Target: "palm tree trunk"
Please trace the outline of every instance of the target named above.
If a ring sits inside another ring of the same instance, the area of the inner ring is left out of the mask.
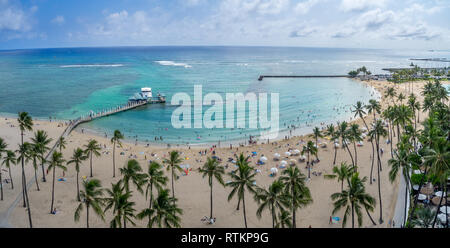
[[[275,228],[275,211],[273,203],[271,205],[273,206],[271,207],[272,209],[271,213],[272,217],[272,228]]]
[[[35,176],[35,180],[38,192],[39,190],[40,192],[40,190],[37,177],[37,169],[35,169],[34,172]]]
[[[406,225],[407,213],[407,203],[408,191],[409,187],[408,186],[408,182],[404,183],[406,184],[405,189],[406,187],[405,192],[405,196],[404,201],[405,199],[404,214],[404,218],[403,227],[407,226]]]
[[[353,201],[351,205],[352,209],[352,228],[354,228],[354,206]]]
[[[53,178],[52,191],[52,195],[51,208],[50,213],[52,213],[54,205],[54,194],[55,178],[55,174],[56,168],[57,167],[53,168]]]
[[[150,198],[149,209],[153,208],[152,207],[153,197],[153,189],[152,191],[153,186],[153,182],[151,182],[150,187]]]
[[[355,166],[355,163],[353,157],[349,148],[347,144],[348,143],[345,143],[345,147],[346,147],[348,152],[349,152],[350,157],[352,161],[352,165]]]
[[[293,211],[292,221],[293,225],[291,226],[294,228],[296,228],[296,210],[294,201],[292,201],[292,213]],[[294,197],[294,190],[292,186],[292,199],[296,199]]]
[[[336,162],[337,151],[337,147],[334,147],[335,150],[334,158],[333,163],[334,166]],[[332,145],[334,146],[334,144]]]
[[[115,140],[113,143],[113,178],[115,178]]]
[[[0,185],[1,195],[0,200],[3,201],[3,182],[2,177],[1,166],[0,168]]]
[[[77,199],[80,203],[81,200],[80,198],[79,183],[79,173],[77,170]]]
[[[30,227],[31,228],[32,228],[32,224],[31,211],[29,202],[27,189],[25,172],[24,165],[24,158],[23,155],[21,160],[22,166],[22,181],[23,185],[24,203],[24,207],[27,207],[28,216]],[[23,147],[23,131],[21,131],[21,141]],[[26,204],[25,206],[25,202],[26,200]]]
[[[175,197],[174,182],[174,169],[172,165],[172,171],[171,175],[172,179],[172,192],[173,200],[173,204],[175,204]]]
[[[357,153],[356,144],[354,141],[353,145],[354,144],[355,160],[355,168],[357,172]]]
[[[308,179],[310,179],[310,172],[311,168],[310,165],[311,167],[310,162],[309,150],[307,154],[308,160]]]
[[[92,162],[92,153],[91,151],[90,158],[90,176],[92,179],[93,175]]]
[[[89,228],[89,205],[87,202],[86,207],[86,213],[87,211],[86,219],[87,217],[86,221],[87,220],[86,224],[87,222],[87,228]]]
[[[12,177],[11,172],[11,168],[10,167],[8,168],[10,180],[11,182],[11,186],[13,190],[14,188],[14,186]]]
[[[245,192],[244,192],[242,197],[243,207],[243,214],[244,218],[245,228],[247,228],[246,212],[245,203]]]
[[[391,158],[393,158],[393,135],[394,131],[392,127],[392,126],[391,122],[389,125],[390,129],[389,127],[390,133],[389,132],[390,138],[390,146],[391,154]]]
[[[43,161],[41,161],[41,166],[43,174],[42,173],[43,177],[44,178],[42,178],[44,183],[45,182],[46,182],[45,172],[44,165]]]
[[[372,148],[372,160],[370,174],[370,184],[372,184],[373,180],[373,170],[374,164],[375,150],[374,143],[373,145],[373,140],[371,140]]]
[[[376,225],[375,221],[373,220],[367,208],[365,208],[367,214],[373,225]]]
[[[211,183],[210,186],[210,219],[214,218],[213,217],[213,189],[212,178],[210,178]]]
[[[379,196],[380,210],[380,214],[379,223],[381,224],[384,222],[382,216],[382,207],[381,190],[381,182],[380,171],[381,161],[379,153],[379,138],[377,134],[377,139],[376,143],[377,149],[377,158],[378,162],[377,164],[378,170],[377,168],[378,176],[378,192]]]

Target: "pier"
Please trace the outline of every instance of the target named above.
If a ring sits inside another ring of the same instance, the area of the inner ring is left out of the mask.
[[[260,75],[258,79],[258,81],[262,81],[265,78],[342,78],[344,77],[347,78],[351,76],[347,75]]]

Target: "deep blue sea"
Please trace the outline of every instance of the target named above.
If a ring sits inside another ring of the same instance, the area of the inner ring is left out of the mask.
[[[140,87],[152,87],[154,93],[161,92],[167,96],[168,103],[164,105],[150,105],[84,124],[80,128],[89,129],[101,134],[105,133],[110,134],[116,129],[122,130],[130,141],[136,139],[142,142],[155,142],[155,137],[164,137],[159,143],[205,143],[229,140],[247,139],[248,135],[259,134],[257,129],[174,129],[171,124],[171,116],[176,106],[170,106],[171,97],[177,92],[185,92],[193,96],[194,85],[202,84],[204,93],[220,93],[225,99],[225,93],[242,93],[255,92],[280,93],[280,128],[285,130],[292,125],[296,126],[296,132],[310,132],[315,125],[349,119],[352,115],[348,108],[358,100],[365,102],[376,97],[372,89],[352,80],[344,78],[292,79],[266,78],[262,81],[258,81],[259,75],[276,74],[316,75],[345,74],[350,70],[364,65],[373,73],[385,73],[381,69],[387,67],[406,67],[412,62],[422,67],[449,66],[438,62],[410,61],[409,58],[450,58],[450,51],[415,51],[314,48],[240,47],[120,47],[118,48],[73,48],[0,51],[0,114],[7,115],[15,114],[20,111],[28,111],[33,117],[46,119],[50,116],[66,120],[74,119],[92,110],[97,111],[125,103],[131,95],[140,91]]]

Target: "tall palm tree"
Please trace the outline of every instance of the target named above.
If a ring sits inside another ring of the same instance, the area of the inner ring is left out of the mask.
[[[388,99],[393,100],[396,95],[397,95],[395,90],[394,87],[388,87],[386,91],[385,97],[390,98]]]
[[[369,211],[373,211],[375,204],[375,199],[367,193],[365,192],[365,188],[364,183],[367,179],[367,176],[362,179],[359,178],[359,173],[354,173],[348,180],[348,189],[341,192],[335,193],[330,196],[333,201],[334,208],[331,214],[334,214],[343,208],[345,208],[344,216],[343,218],[342,227],[345,227],[349,215],[351,214],[352,222],[352,228],[354,228],[355,212],[357,216],[358,226],[361,226],[363,222],[361,208],[363,208]]]
[[[402,93],[400,93],[397,98],[400,102],[402,104],[403,104],[403,100],[406,98],[404,94]]]
[[[40,151],[41,149],[39,144],[32,144],[31,143],[30,148],[28,151],[29,154],[28,155],[33,164],[36,187],[39,192],[40,190],[37,177],[38,164],[38,160],[42,160],[40,155]]]
[[[246,211],[245,198],[245,191],[246,189],[250,192],[254,194],[256,193],[255,188],[254,181],[255,183],[254,177],[255,179],[256,174],[255,170],[248,164],[247,160],[242,153],[241,153],[238,159],[236,165],[237,163],[238,169],[230,173],[231,181],[225,185],[232,187],[232,190],[228,196],[228,201],[230,201],[237,192],[238,202],[242,201],[243,205],[243,211],[244,223],[246,229],[247,227]]]
[[[343,146],[343,148],[346,148],[350,156],[352,163],[352,165],[355,165],[354,159],[350,150],[348,146],[349,142],[351,138],[349,135],[348,128],[348,123],[345,121],[341,122],[343,123],[338,124],[338,131],[339,135],[341,138]]]
[[[130,201],[130,199],[132,196],[131,192],[129,191],[124,192],[124,188],[122,185],[122,180],[117,183],[112,185],[112,189],[106,189],[107,193],[110,196],[104,199],[106,206],[104,212],[106,213],[109,209],[113,210],[114,217],[110,224],[110,228],[122,228],[122,222],[123,224],[123,228],[127,228],[126,227],[127,222],[130,222],[134,227],[135,225],[132,219],[136,216],[134,216],[135,208],[134,210],[135,203]]]
[[[284,191],[284,183],[278,179],[271,184],[267,190],[266,189],[257,187],[255,196],[255,200],[258,202],[259,206],[256,213],[258,218],[262,218],[262,213],[266,208],[271,212],[272,222],[272,228],[276,228],[275,227],[277,220],[277,208],[281,212],[288,208],[290,204],[290,195]]]
[[[3,159],[3,160],[2,164],[6,166],[8,169],[10,179],[11,183],[11,188],[14,189],[14,185],[13,180],[11,174],[11,166],[16,164],[17,159],[15,153],[12,151],[8,150],[6,151],[6,155]]]
[[[90,177],[93,177],[92,160],[93,155],[96,155],[94,156],[98,157],[101,155],[99,151],[101,150],[101,147],[96,140],[92,139],[90,140],[89,140],[88,144],[84,146],[85,148],[85,153],[89,156],[90,160]]]
[[[219,161],[215,159],[208,157],[206,162],[201,169],[200,167],[198,172],[202,173],[202,178],[208,177],[208,184],[210,187],[210,219],[213,219],[213,178],[215,178],[220,184],[224,186],[225,184],[222,177],[225,172],[223,167],[219,165]]]
[[[283,171],[282,175],[279,180],[285,183],[285,189],[286,193],[290,194],[292,218],[292,227],[296,229],[296,211],[300,208],[308,205],[313,202],[309,188],[305,184],[306,180],[306,176],[303,174],[301,172],[297,166],[292,166],[294,167],[290,167]]]
[[[355,173],[355,167],[347,165],[347,163],[346,162],[342,162],[339,167],[335,166],[332,171],[333,173],[334,174],[330,174],[324,175],[324,178],[329,179],[333,179],[337,178],[337,182],[341,182],[341,191],[343,191],[344,186],[344,182]]]
[[[361,101],[359,101],[352,107],[354,108],[353,112],[355,113],[354,117],[358,117],[357,116],[361,118],[367,131],[369,130],[369,128],[365,120],[364,116],[367,114],[365,110],[364,109],[366,108]],[[388,90],[386,94],[389,96],[393,94],[395,95],[395,91],[394,88],[388,88]],[[371,144],[372,148],[372,157],[374,154],[374,145],[372,140],[370,139]],[[356,149],[355,151],[355,161],[356,159]],[[372,167],[373,165],[373,158],[372,160]]]
[[[402,105],[394,107],[395,111],[394,110],[395,114],[394,123],[397,127],[397,134],[398,142],[400,142],[400,138],[401,134],[400,129],[401,131],[400,127],[401,125],[403,131],[404,129],[404,128],[407,124],[411,124],[411,118],[413,117],[413,113],[412,111],[408,106],[404,105]]]
[[[360,129],[358,124],[354,123],[353,125],[352,123],[348,131],[348,133],[349,141],[350,139],[353,143],[355,155],[355,170],[357,170],[357,154],[356,143],[362,141],[362,133]]]
[[[4,152],[5,154],[6,152],[7,144],[5,142],[1,137],[0,139],[0,162],[1,162],[1,160]],[[2,167],[3,163],[1,163],[0,164],[0,187],[1,195],[0,200],[3,201],[3,184],[2,171]]]
[[[387,134],[387,130],[385,129],[383,124],[381,120],[377,120],[374,124],[372,129],[369,133],[369,134],[375,141],[377,153],[377,159],[378,187],[378,191],[380,207],[380,214],[379,223],[381,224],[383,223],[382,212],[381,188],[381,179],[380,175],[381,167],[380,148],[380,137],[385,137]]]
[[[154,198],[153,207],[142,210],[137,216],[138,219],[148,218],[148,222],[147,227],[150,228],[156,225],[160,228],[164,226],[168,228],[177,227],[181,227],[181,220],[180,216],[183,212],[176,204],[177,199],[172,199],[169,194],[169,191],[165,189],[159,191],[156,200]]]
[[[63,158],[63,157],[62,153],[58,152],[54,152],[52,155],[52,157],[49,163],[48,169],[49,171],[53,170],[53,176],[52,193],[52,197],[50,213],[52,213],[54,209],[54,201],[55,183],[55,173],[56,167],[65,171],[68,169],[62,164],[66,161]]]
[[[81,212],[85,205],[86,209],[86,223],[88,229],[89,227],[89,210],[91,207],[98,216],[104,221],[104,213],[102,208],[104,204],[103,195],[103,189],[101,188],[101,184],[100,180],[96,179],[91,179],[83,182],[83,186],[84,190],[81,190],[80,193],[81,200],[82,200],[76,209],[74,216],[74,220],[77,222],[79,221]]]
[[[417,154],[413,153],[409,153],[408,149],[399,149],[395,154],[394,158],[390,159],[387,163],[391,166],[391,170],[389,172],[389,179],[393,184],[400,170],[405,181],[405,202],[406,204],[409,194],[410,190],[409,186],[411,181],[410,177],[411,169],[413,164],[418,164],[415,162],[419,159]],[[407,208],[405,203],[404,213],[404,222],[401,224],[404,226],[406,225],[407,215]]]
[[[334,150],[335,150],[333,164],[334,166],[336,162],[337,152],[337,148],[334,144],[336,139],[340,138],[339,137],[339,135],[337,131],[334,126],[334,125],[331,124],[326,127],[325,135],[330,136],[331,141],[332,139]]]
[[[291,216],[289,211],[285,210],[281,210],[279,214],[278,215],[278,221],[275,226],[275,228],[291,228],[293,227],[291,221]]]
[[[58,147],[60,151],[60,153],[62,153],[62,150],[66,148],[67,142],[63,136],[61,136],[58,140],[57,148]]]
[[[122,133],[118,130],[115,130],[114,133],[113,137],[111,139],[111,143],[113,143],[113,177],[115,177],[115,152],[116,144],[122,147],[122,145],[121,141],[124,137]]]
[[[312,141],[308,141],[305,147],[304,145],[301,153],[303,156],[306,152],[307,153],[307,157],[308,173],[308,180],[310,177],[311,166],[310,159],[310,155],[312,156],[316,154],[318,149],[314,144]]]
[[[142,187],[145,182],[146,175],[142,173],[142,169],[138,161],[134,159],[128,161],[126,165],[122,168],[120,168],[120,172],[122,176],[122,180],[124,184],[124,187],[127,192],[130,192],[130,181],[134,184],[139,192],[143,193],[143,191]]]
[[[158,163],[154,161],[152,161],[149,166],[148,171],[146,175],[145,183],[147,184],[146,193],[146,198],[150,192],[150,199],[149,208],[152,208],[153,198],[153,187],[157,187],[158,191],[162,189],[166,184],[168,180],[168,179],[164,174],[162,170],[162,166]]]
[[[318,149],[319,146],[318,145],[318,140],[319,136],[321,139],[323,136],[319,128],[317,127],[316,126],[313,130],[313,134],[315,141],[315,145]],[[318,160],[318,151],[316,156],[317,158]]]
[[[75,166],[77,182],[77,200],[80,201],[81,201],[80,195],[79,182],[79,178],[80,166],[82,163],[84,161],[88,159],[88,157],[85,153],[81,148],[78,148],[73,151],[73,156],[72,154],[71,160],[69,160],[67,164],[69,165],[73,163]]]
[[[37,130],[39,131],[35,132],[34,136],[32,139],[32,143],[33,141],[34,145],[38,146],[41,162],[42,173],[43,179],[42,177],[43,182],[46,182],[44,165],[45,161],[45,153],[51,149],[48,146],[52,140],[51,138],[48,138],[48,133],[42,130]]]
[[[447,195],[447,180],[450,175],[450,142],[446,138],[442,137],[437,139],[431,148],[426,149],[424,159],[426,164],[431,164],[430,173],[436,176],[444,193],[443,195]],[[437,216],[439,211],[436,211],[436,214],[433,223],[432,227],[434,228],[436,222]],[[442,203],[443,197],[441,197],[438,205],[438,209],[440,208]]]
[[[31,116],[29,116],[27,112],[19,112],[18,117],[18,122],[21,135],[21,148],[26,148],[24,145],[24,132],[26,131],[30,131],[32,130],[33,122]],[[31,211],[29,203],[27,187],[26,183],[25,168],[24,170],[25,156],[26,150],[22,149],[21,149],[23,153],[22,154],[21,158],[22,172],[22,180],[23,194],[24,202],[23,206],[28,208],[27,209],[30,228],[32,228],[32,224]]]
[[[366,109],[367,109],[369,114],[373,114],[374,118],[374,122],[376,119],[376,114],[381,112],[381,106],[379,102],[374,99],[370,99],[368,105],[366,105]]]
[[[182,167],[181,169],[180,164],[182,161],[182,160],[178,151],[171,151],[169,154],[169,158],[163,160],[163,163],[165,163],[169,166],[167,166],[167,170],[171,170],[171,174],[172,194],[172,199],[175,199],[174,178],[175,180],[175,169],[179,171],[182,171]]]

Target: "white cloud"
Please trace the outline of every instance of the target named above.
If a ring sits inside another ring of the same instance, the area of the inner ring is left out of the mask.
[[[58,16],[54,18],[54,20],[53,18],[51,22],[58,25],[63,25],[65,23],[65,19],[64,16]]]
[[[371,8],[382,7],[386,4],[386,0],[342,0],[340,5],[340,9],[346,12],[355,11],[363,11],[367,10]]]
[[[295,12],[301,14],[305,14],[309,12],[312,7],[319,3],[320,0],[307,0],[298,3],[295,8]]]

